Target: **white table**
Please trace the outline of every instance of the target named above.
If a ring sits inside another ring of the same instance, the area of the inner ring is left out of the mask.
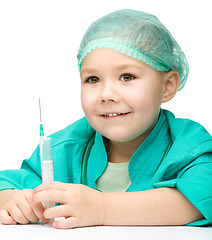
[[[94,240],[123,240],[127,239],[134,240],[151,240],[155,239],[160,240],[212,240],[212,227],[118,227],[106,226],[88,227],[72,229],[55,229],[50,226],[37,223],[39,224],[17,225],[4,225],[0,224],[0,240],[44,240],[42,239],[51,240],[64,240],[68,239],[73,240],[85,240],[89,239]]]

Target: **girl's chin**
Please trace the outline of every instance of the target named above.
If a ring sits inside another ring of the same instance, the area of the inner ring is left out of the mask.
[[[139,136],[126,135],[119,133],[121,134],[103,134],[99,133],[109,140],[114,142],[125,143],[133,140],[137,138]]]

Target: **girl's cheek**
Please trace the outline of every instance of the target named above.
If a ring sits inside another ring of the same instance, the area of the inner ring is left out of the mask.
[[[81,99],[81,103],[83,110],[86,115],[90,115],[89,114],[92,110],[92,106],[94,106],[93,102],[91,98],[88,97],[90,96],[82,96]]]

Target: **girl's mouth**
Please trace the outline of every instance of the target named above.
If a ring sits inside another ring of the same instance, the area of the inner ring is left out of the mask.
[[[100,116],[108,118],[115,117],[125,116],[126,115],[130,113],[131,112],[128,112],[124,113],[107,113],[100,115]]]

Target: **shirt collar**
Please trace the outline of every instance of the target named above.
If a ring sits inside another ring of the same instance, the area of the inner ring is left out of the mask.
[[[160,165],[170,139],[169,127],[168,122],[165,115],[163,110],[161,110],[159,118],[157,123],[149,135],[145,140],[138,148],[133,155],[130,160],[129,167],[129,175],[131,180],[133,184],[130,188],[137,186],[141,190],[140,186],[142,181],[142,190],[145,190],[152,177],[153,177]]]

